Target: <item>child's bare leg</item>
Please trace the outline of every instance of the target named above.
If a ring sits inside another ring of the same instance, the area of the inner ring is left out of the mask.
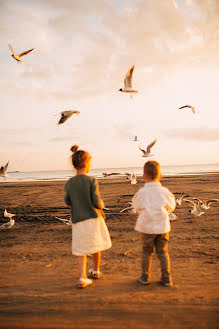
[[[87,256],[85,255],[81,256],[78,256],[79,272],[79,277],[82,278],[87,278],[87,272],[86,274],[87,264]]]
[[[94,270],[95,271],[100,271],[100,266],[101,256],[101,252],[96,252],[98,253],[93,254]]]

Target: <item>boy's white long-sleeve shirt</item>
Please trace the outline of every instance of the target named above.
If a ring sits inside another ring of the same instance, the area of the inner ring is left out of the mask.
[[[143,233],[152,234],[161,234],[169,232],[171,230],[170,226],[169,213],[175,209],[175,198],[173,194],[166,188],[162,186],[160,182],[148,182],[136,193],[132,199],[132,204],[134,209],[139,215],[136,223],[135,230]]]

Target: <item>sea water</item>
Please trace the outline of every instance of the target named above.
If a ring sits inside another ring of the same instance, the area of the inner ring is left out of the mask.
[[[11,172],[7,172],[6,182],[12,182],[41,181],[64,181],[76,174],[73,170],[58,170],[56,171],[41,171]],[[188,175],[207,174],[217,172],[219,172],[219,164],[198,164],[194,165],[180,165],[162,166],[162,172],[163,176]],[[138,176],[142,176],[142,167],[126,167],[122,168],[109,168],[91,169],[89,175],[94,176],[99,179],[103,179],[104,177],[101,173],[118,173],[118,176],[109,176],[108,179],[118,177],[124,177],[126,173],[130,172],[130,173],[134,172]],[[0,177],[0,182],[5,182],[4,177]]]

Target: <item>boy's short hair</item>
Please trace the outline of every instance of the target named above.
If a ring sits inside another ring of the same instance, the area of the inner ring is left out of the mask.
[[[144,174],[149,178],[153,180],[154,180],[158,177],[161,172],[160,165],[157,161],[147,161],[144,165]]]

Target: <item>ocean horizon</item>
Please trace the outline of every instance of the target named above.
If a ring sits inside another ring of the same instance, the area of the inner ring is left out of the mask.
[[[42,181],[64,181],[75,175],[75,170],[52,170],[50,171],[25,171],[23,172],[19,171],[7,172],[6,182],[11,182]],[[193,175],[202,174],[208,174],[216,172],[219,172],[219,164],[194,164],[192,165],[176,165],[162,166],[162,172],[163,176]],[[89,173],[90,176],[94,176],[98,179],[104,179],[103,173],[117,173],[117,175],[108,177],[107,179],[118,177],[123,177],[128,172],[134,172],[138,176],[142,176],[142,167],[124,167],[120,168],[105,168],[91,169]],[[5,182],[4,177],[0,177],[0,182]]]

